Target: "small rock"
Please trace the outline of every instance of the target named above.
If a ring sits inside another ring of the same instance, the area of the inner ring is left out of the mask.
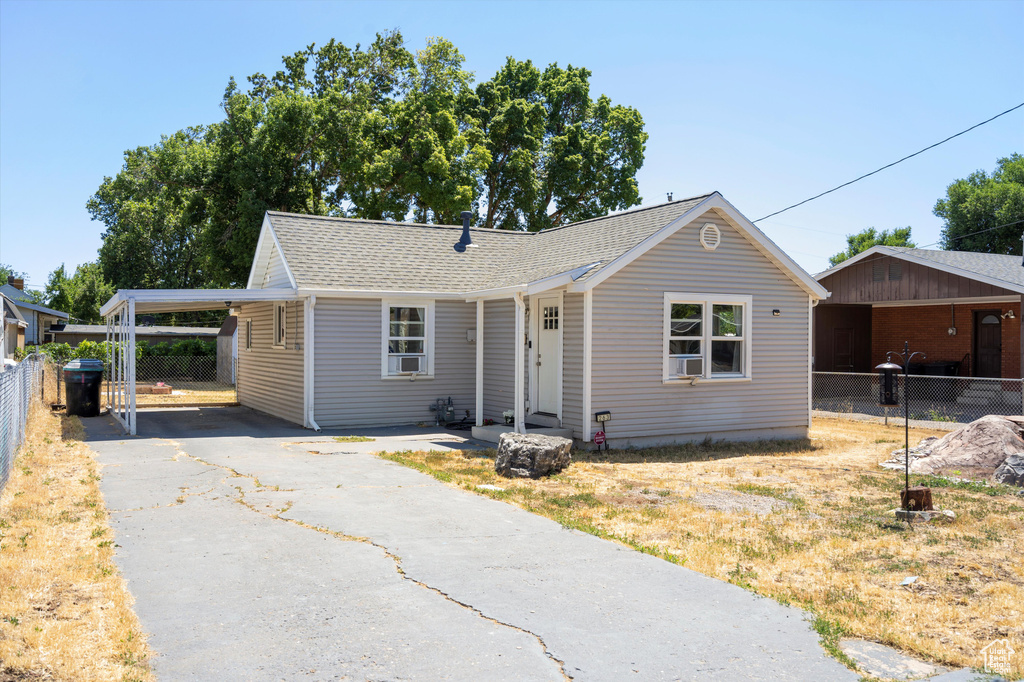
[[[480,484],[475,487],[481,490],[496,491],[498,492],[506,490],[505,489],[494,485],[488,484]]]
[[[572,441],[565,438],[535,434],[504,433],[500,435],[495,467],[496,473],[507,478],[537,478],[560,472],[571,464],[571,453]]]
[[[993,475],[993,479],[999,483],[1024,487],[1024,456],[1018,455],[1011,455],[997,468]]]

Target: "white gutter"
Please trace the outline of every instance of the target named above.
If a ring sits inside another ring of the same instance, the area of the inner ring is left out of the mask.
[[[314,343],[315,335],[315,317],[316,295],[311,295],[305,299],[304,330],[304,360],[305,374],[304,378],[307,426],[318,432],[322,430],[314,419],[315,380],[315,347]]]
[[[403,298],[412,299],[416,298],[431,299],[447,299],[460,300],[465,298],[465,294],[454,292],[441,292],[394,290],[378,290],[314,288],[298,288],[297,292],[299,296],[316,295],[327,298],[369,298],[373,299],[390,298]]]
[[[484,335],[484,308],[485,304],[483,300],[477,300],[476,305],[476,350],[475,403],[475,421],[477,426],[483,426],[484,399],[483,395],[484,383],[483,379],[484,363],[484,349],[483,345]]]

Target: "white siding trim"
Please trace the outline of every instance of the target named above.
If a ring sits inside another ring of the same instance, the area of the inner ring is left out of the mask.
[[[476,336],[475,379],[475,421],[477,426],[483,426],[484,398],[484,327],[484,300],[476,300]]]
[[[813,297],[808,296],[808,350],[807,373],[807,425],[809,429],[812,424],[812,415],[813,399],[812,395],[813,367],[813,350],[814,346],[813,327],[813,311],[815,304]]]
[[[315,393],[315,352],[314,343],[315,335],[314,320],[316,300],[316,295],[305,298],[304,325],[304,402],[305,426],[318,432],[321,430],[315,419],[314,397]]]
[[[525,359],[525,350],[524,346],[525,334],[525,304],[521,293],[516,293],[514,297],[515,309],[515,383],[514,410],[515,433],[525,433],[525,369],[524,365]]]
[[[588,289],[583,292],[584,300],[584,310],[583,387],[583,394],[582,399],[583,405],[582,426],[583,442],[591,442],[592,418],[591,412],[592,406],[592,376],[593,354],[592,344],[593,312],[593,289]]]
[[[269,233],[273,245],[281,260],[283,268],[288,277],[291,288],[297,288],[296,280],[288,264],[271,222],[269,214],[265,214],[253,262],[246,285],[246,289],[261,288],[270,266],[270,262],[275,254],[266,241],[266,237]],[[253,287],[256,282],[260,283],[260,287]]]

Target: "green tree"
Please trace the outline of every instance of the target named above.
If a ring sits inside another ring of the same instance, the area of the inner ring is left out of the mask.
[[[911,239],[911,226],[890,230],[877,231],[874,227],[867,228],[859,233],[852,235],[847,235],[847,249],[829,258],[830,266],[835,266],[874,246],[878,245],[915,248],[916,244]]]
[[[19,278],[24,279],[27,275],[26,273],[14,270],[12,266],[0,262],[0,285],[7,284],[9,277]]]
[[[982,169],[949,185],[944,199],[937,200],[933,213],[945,221],[942,233],[942,247],[947,250],[969,251],[1000,254],[1021,255],[1024,226],[1024,155],[1014,153],[998,160],[996,169],[990,177]]]
[[[97,324],[103,321],[99,311],[101,306],[115,293],[115,288],[106,281],[98,263],[90,262],[78,266],[73,276],[68,278],[63,264],[53,271],[49,276],[45,291],[47,306],[69,313],[72,320],[87,324]]]
[[[492,159],[480,179],[480,193],[484,208],[483,226],[537,230],[604,215],[610,211],[628,208],[641,202],[635,177],[643,162],[647,136],[639,111],[612,103],[606,95],[591,100],[589,80],[591,72],[585,68],[549,66],[542,73],[529,61],[522,62],[510,58],[491,80],[479,85],[467,114],[480,123]]]
[[[223,121],[184,129],[153,145],[126,151],[120,173],[105,179],[87,205],[92,217],[106,225],[98,261],[105,279],[118,288],[179,288],[240,286],[247,277],[266,210],[391,220],[458,223],[461,211],[486,205],[485,225],[532,230],[599,215],[639,203],[635,174],[642,163],[646,136],[639,113],[603,98],[590,99],[588,70],[552,65],[541,74],[528,62],[510,61],[491,83],[475,90],[461,54],[450,41],[437,37],[413,54],[396,31],[378,35],[370,46],[349,48],[333,40],[283,57],[283,68],[272,75],[253,74],[244,90],[231,78],[222,99]]]

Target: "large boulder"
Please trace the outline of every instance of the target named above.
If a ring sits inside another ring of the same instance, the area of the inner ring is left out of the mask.
[[[572,440],[564,438],[534,434],[505,433],[500,435],[495,470],[499,475],[510,478],[537,478],[560,472],[571,463],[571,452]]]
[[[1023,487],[1024,487],[1024,456],[1020,455],[1011,455],[998,467],[994,473],[993,478],[996,482]]]
[[[981,470],[994,471],[1012,455],[1024,455],[1024,440],[1021,426],[1013,420],[998,415],[988,415],[944,436],[932,445],[925,456],[911,457],[910,472],[929,474],[945,470]]]

